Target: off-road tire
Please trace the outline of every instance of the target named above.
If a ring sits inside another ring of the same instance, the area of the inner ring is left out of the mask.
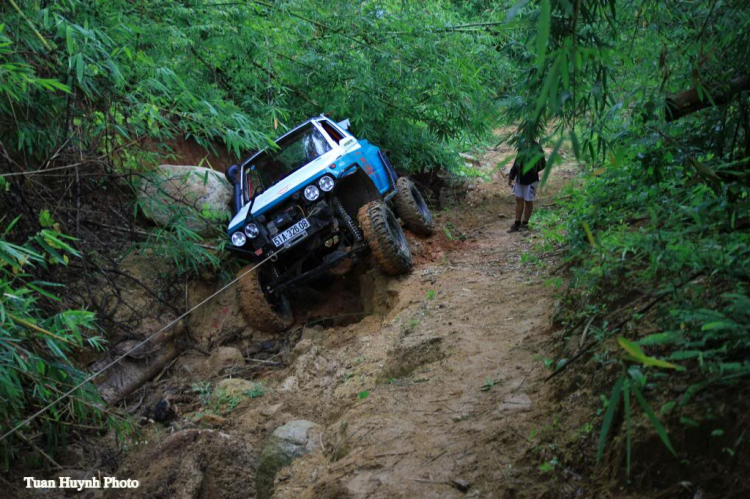
[[[410,231],[418,235],[425,236],[430,236],[434,231],[434,223],[430,212],[421,194],[412,181],[405,177],[402,177],[397,180],[396,186],[397,192],[394,197],[394,201],[396,212]]]
[[[364,238],[371,250],[376,261],[383,272],[389,275],[398,275],[406,273],[412,269],[413,263],[410,248],[401,228],[393,212],[380,199],[364,205],[358,210],[357,219],[363,231]]]
[[[238,272],[237,277],[245,275],[237,282],[237,295],[242,313],[247,324],[253,328],[263,332],[282,332],[293,324],[294,320],[290,305],[284,294],[278,297],[278,304],[271,304],[261,286],[261,275],[257,269],[252,271],[248,274],[243,275],[254,266],[249,264]]]

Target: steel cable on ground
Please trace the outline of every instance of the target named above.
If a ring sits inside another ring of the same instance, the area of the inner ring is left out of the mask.
[[[247,275],[251,273],[264,264],[277,254],[273,253],[259,263],[237,277],[221,288],[151,335],[96,372],[92,374],[53,401],[48,404],[1,436],[0,441],[2,441],[16,432],[60,402],[113,366],[117,364],[134,351],[144,345],[163,332],[171,328],[191,313],[205,304],[235,284]]]

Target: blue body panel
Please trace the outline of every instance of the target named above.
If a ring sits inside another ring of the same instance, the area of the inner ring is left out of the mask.
[[[337,181],[343,177],[355,173],[353,166],[362,170],[371,180],[382,196],[388,193],[395,187],[396,174],[390,165],[385,163],[379,148],[365,140],[357,140],[356,145],[347,145],[344,149],[350,151],[335,159],[330,165],[320,161],[326,161],[322,157],[300,168],[278,183],[270,187],[257,197],[261,206],[252,206],[248,208],[249,203],[245,205],[235,217],[227,232],[231,234],[236,231],[242,229],[247,219],[247,211],[252,210],[251,217],[257,217],[274,209],[302,190],[307,186],[317,182],[323,175],[330,175]]]
[[[355,164],[369,176],[378,190],[383,195],[390,191],[392,187],[386,167],[380,159],[379,148],[371,144],[365,140],[358,140],[360,148],[341,157],[337,162],[348,167]]]

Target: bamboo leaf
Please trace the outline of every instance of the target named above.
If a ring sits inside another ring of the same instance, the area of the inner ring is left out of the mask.
[[[628,380],[624,381],[623,394],[623,400],[625,417],[626,435],[626,473],[629,478],[631,471],[632,436],[631,419],[630,381]]]
[[[642,350],[639,345],[630,341],[623,337],[617,337],[618,344],[627,352],[627,360],[629,360],[640,363],[647,366],[658,367],[680,370],[683,369],[682,367],[647,355]]]
[[[83,82],[83,78],[85,66],[82,53],[78,53],[75,58],[76,76],[79,84]]]
[[[601,461],[606,444],[606,439],[613,421],[616,410],[618,406],[624,380],[624,377],[621,376],[615,383],[611,396],[609,400],[602,427],[599,438],[597,454],[597,464]]]
[[[637,386],[633,385],[632,388],[637,401],[641,406],[657,432],[658,435],[664,444],[670,451],[673,455],[677,456],[673,448],[665,429],[656,416],[651,407],[644,398]]]
[[[538,68],[541,69],[544,63],[545,57],[550,35],[551,17],[551,11],[550,0],[542,0],[540,3],[540,10],[537,34],[537,42],[536,46],[537,64]]]

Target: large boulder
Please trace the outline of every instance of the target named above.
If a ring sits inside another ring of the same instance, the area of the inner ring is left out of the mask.
[[[187,228],[203,236],[208,236],[219,222],[226,220],[230,210],[230,202],[232,198],[232,188],[221,173],[208,168],[196,166],[162,165],[149,172],[138,189],[138,200],[146,216],[159,225],[165,226],[177,222],[184,224]]]
[[[257,499],[266,499],[272,497],[275,478],[279,470],[291,464],[294,459],[312,452],[316,447],[316,438],[321,432],[315,429],[319,426],[313,422],[302,420],[293,420],[275,430],[260,457],[256,474]]]

